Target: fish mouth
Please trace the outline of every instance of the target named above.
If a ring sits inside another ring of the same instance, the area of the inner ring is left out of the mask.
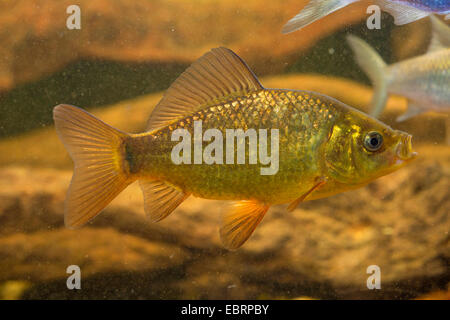
[[[409,134],[401,132],[400,140],[397,146],[396,151],[396,160],[397,164],[401,164],[412,160],[417,157],[417,152],[413,152],[412,149],[412,136]]]

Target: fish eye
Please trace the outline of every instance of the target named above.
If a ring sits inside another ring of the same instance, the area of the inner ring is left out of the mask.
[[[383,143],[383,138],[381,134],[377,132],[370,132],[365,136],[364,141],[364,146],[368,151],[373,152],[378,151],[381,147]]]

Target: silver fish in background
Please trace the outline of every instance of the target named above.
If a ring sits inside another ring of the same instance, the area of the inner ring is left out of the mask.
[[[371,103],[372,115],[377,118],[383,111],[389,93],[401,95],[408,99],[408,111],[396,119],[402,121],[427,111],[445,112],[450,110],[450,48],[445,48],[443,42],[448,40],[448,33],[438,33],[435,28],[449,28],[436,18],[432,18],[434,31],[429,51],[424,55],[405,60],[388,66],[374,49],[364,41],[354,36],[348,36],[347,40],[355,55],[356,61],[372,81],[374,88],[374,95]]]
[[[374,4],[378,5],[385,11],[391,14],[394,18],[395,25],[401,25],[416,21],[433,14],[445,14],[447,20],[450,16],[450,0],[374,0]],[[281,32],[285,34],[292,32],[302,28],[334,12],[360,0],[332,0],[328,1],[318,0],[311,0],[297,15],[286,23]]]

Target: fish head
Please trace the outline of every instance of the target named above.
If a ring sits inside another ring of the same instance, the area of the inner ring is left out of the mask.
[[[393,129],[376,119],[362,113],[358,112],[357,113],[346,115],[342,121],[337,121],[329,133],[328,141],[325,148],[325,163],[330,177],[339,182],[344,184],[356,186],[366,184],[375,179],[390,173],[399,169],[415,158],[417,154],[412,149],[412,136],[407,133]]]

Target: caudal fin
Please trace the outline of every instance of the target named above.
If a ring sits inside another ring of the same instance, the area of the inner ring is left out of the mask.
[[[324,17],[329,14],[338,10],[350,4],[360,0],[332,0],[328,1],[318,0],[311,0],[296,16],[291,19],[283,26],[282,33],[285,34],[295,31],[304,27]]]
[[[387,77],[387,67],[385,63],[376,51],[371,46],[361,39],[355,36],[350,35],[347,36],[347,40],[354,53],[357,62],[370,79],[374,87],[374,93],[371,104],[371,113],[374,117],[378,117],[382,112],[385,106],[388,94],[387,89],[388,84]]]
[[[123,142],[127,134],[113,128],[82,109],[67,105],[57,105],[53,111],[53,115],[57,132],[74,162],[74,172],[68,192],[65,204],[65,225],[70,228],[75,228],[83,225],[93,218],[128,185],[132,182],[124,167]]]
[[[376,3],[385,11],[386,11],[394,17],[394,23],[397,25],[402,25],[410,23],[424,18],[430,15],[432,12],[425,11],[414,7],[414,6],[403,3],[399,1],[381,0],[376,0]]]

